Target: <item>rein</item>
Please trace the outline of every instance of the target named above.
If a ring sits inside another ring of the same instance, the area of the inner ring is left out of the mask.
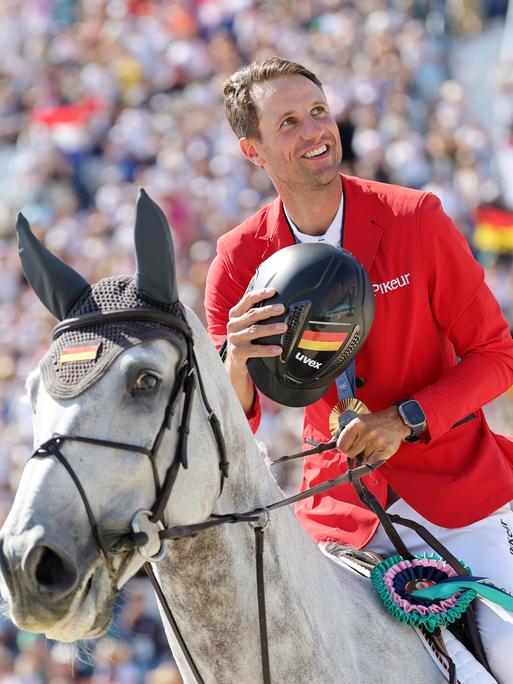
[[[350,462],[348,471],[337,477],[314,486],[300,493],[242,513],[214,514],[205,522],[190,525],[165,527],[163,518],[180,466],[187,470],[187,447],[194,390],[198,388],[217,447],[220,473],[220,497],[229,468],[225,444],[219,421],[208,401],[194,350],[193,334],[185,319],[152,309],[130,309],[86,315],[62,321],[53,329],[53,340],[66,331],[92,326],[110,320],[143,320],[165,325],[179,332],[186,342],[186,354],[170,393],[161,424],[151,448],[85,436],[55,434],[35,451],[31,457],[54,456],[66,469],[73,481],[83,502],[96,544],[105,561],[112,583],[116,587],[116,578],[111,556],[112,552],[140,550],[145,559],[144,567],[189,667],[198,684],[203,684],[203,680],[173,616],[151,564],[162,559],[167,552],[167,540],[183,538],[221,525],[245,522],[253,524],[255,537],[255,561],[262,670],[264,684],[271,684],[271,679],[266,615],[263,559],[265,531],[270,523],[270,512],[318,494],[345,483],[352,483],[363,502],[377,515],[398,551],[406,558],[412,558],[390,521],[411,527],[417,524],[396,516],[388,515],[360,479],[379,468],[385,461],[372,464]],[[60,449],[65,441],[75,441],[104,447],[141,453],[149,457],[155,485],[156,498],[151,511],[137,511],[132,518],[132,531],[117,533],[102,531],[97,522],[81,482]],[[174,456],[161,485],[156,460],[165,431],[170,429],[178,401],[183,393],[183,403]],[[151,557],[144,556],[141,549],[149,542],[148,535],[139,528],[138,521],[142,514],[148,515],[151,522],[157,524],[161,547],[158,553]],[[314,448],[277,459],[274,464],[330,450],[336,447],[336,436],[331,442],[314,444]],[[428,539],[415,527],[421,536],[438,551],[436,544],[443,550],[442,554],[459,574],[467,574],[455,558],[433,538]],[[339,419],[340,432],[357,414],[347,410]],[[482,647],[477,654],[487,662]],[[113,542],[107,543],[106,536],[115,538]]]
[[[225,524],[244,522],[255,522],[258,526],[265,527],[269,518],[269,512],[315,495],[323,493],[334,487],[359,479],[380,467],[383,462],[373,464],[364,464],[337,477],[321,483],[295,495],[274,502],[264,507],[256,507],[246,512],[217,515],[212,515],[210,520],[196,524],[181,526],[174,526],[160,531],[159,536],[163,539],[177,539],[195,534],[202,531]],[[318,452],[309,450],[308,454]]]

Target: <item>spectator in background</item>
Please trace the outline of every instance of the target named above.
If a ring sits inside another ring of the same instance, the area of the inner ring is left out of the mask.
[[[182,684],[183,681],[179,672],[174,664],[170,663],[164,663],[146,675],[144,684]]]
[[[132,660],[133,653],[130,645],[117,639],[111,638],[103,638],[96,649],[94,654],[95,664],[94,673],[91,679],[91,684],[138,684],[140,679],[139,670]]]
[[[14,671],[15,657],[14,653],[4,646],[0,644],[0,680],[5,684],[18,684],[19,679],[17,683]]]

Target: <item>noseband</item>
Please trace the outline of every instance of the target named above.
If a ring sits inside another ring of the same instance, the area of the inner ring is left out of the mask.
[[[186,354],[174,382],[164,413],[162,422],[151,448],[130,444],[78,435],[55,434],[35,451],[32,457],[42,457],[55,456],[70,475],[83,501],[96,543],[103,556],[113,581],[114,571],[110,555],[114,551],[125,551],[146,545],[149,540],[145,532],[131,531],[108,536],[115,540],[107,543],[105,534],[98,525],[84,489],[72,467],[61,451],[61,445],[67,441],[80,442],[115,449],[145,454],[149,458],[154,479],[156,498],[149,514],[151,522],[162,526],[164,513],[180,466],[186,469],[188,465],[187,454],[189,428],[193,397],[197,384],[217,446],[220,472],[220,495],[223,489],[224,481],[228,476],[228,464],[225,445],[219,421],[207,399],[200,371],[194,351],[193,333],[185,320],[168,313],[151,309],[129,309],[101,313],[97,313],[64,320],[55,327],[52,334],[54,340],[65,332],[93,326],[108,321],[147,321],[164,325],[181,334],[186,344]],[[174,456],[161,485],[157,465],[157,456],[165,431],[170,429],[176,405],[183,393],[183,405],[180,423],[177,430],[178,437]]]

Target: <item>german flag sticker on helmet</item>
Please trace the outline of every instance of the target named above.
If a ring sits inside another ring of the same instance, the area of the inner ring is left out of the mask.
[[[318,331],[311,329],[305,329],[297,346],[301,349],[316,351],[336,351],[342,346],[348,334],[346,331],[334,332],[331,331],[327,332]]]

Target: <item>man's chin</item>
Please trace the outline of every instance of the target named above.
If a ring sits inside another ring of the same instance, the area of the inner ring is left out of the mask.
[[[307,175],[309,184],[312,190],[319,189],[325,189],[331,186],[338,187],[340,175],[340,166],[334,167],[331,165],[327,167],[309,171]]]

